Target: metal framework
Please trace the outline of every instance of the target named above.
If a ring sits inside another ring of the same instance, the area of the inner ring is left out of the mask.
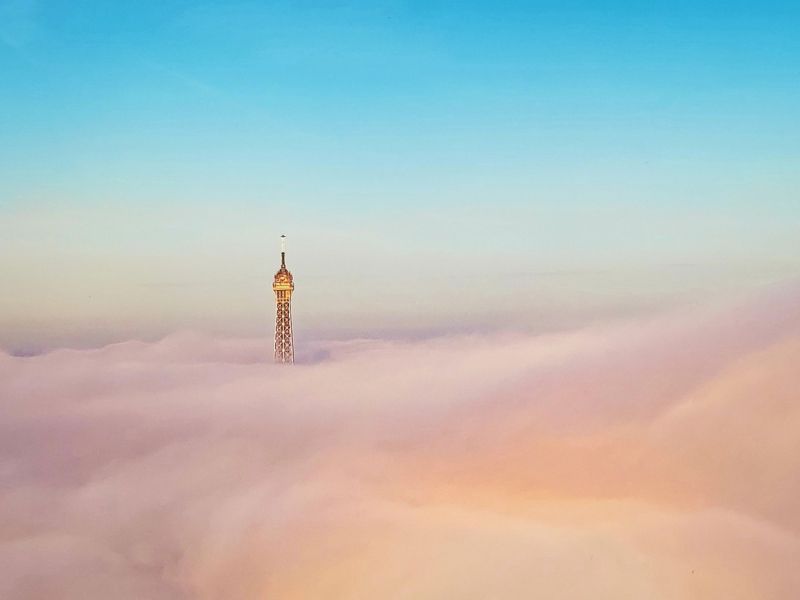
[[[292,274],[287,270],[285,262],[285,235],[281,235],[281,267],[274,277],[273,287],[276,297],[276,311],[274,357],[275,363],[288,364],[293,364],[294,360],[293,339],[291,313],[291,299],[294,286]]]

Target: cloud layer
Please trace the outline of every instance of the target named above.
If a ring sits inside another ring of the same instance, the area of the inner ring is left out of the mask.
[[[269,345],[262,340],[222,340],[183,332],[153,344],[132,341],[89,351],[61,350],[28,359],[0,354],[0,597],[88,599],[412,598],[685,599],[791,599],[800,591],[800,343],[800,290],[788,289],[735,307],[686,313],[557,335],[448,337],[421,342],[361,341],[328,344],[317,350],[326,360],[282,369],[264,360]]]

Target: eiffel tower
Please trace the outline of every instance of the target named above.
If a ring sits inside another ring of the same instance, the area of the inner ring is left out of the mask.
[[[274,359],[276,363],[287,364],[294,364],[293,338],[291,314],[291,297],[294,289],[293,276],[286,268],[285,259],[285,243],[286,235],[281,235],[281,267],[274,276],[273,289],[276,295],[276,317],[274,351]]]

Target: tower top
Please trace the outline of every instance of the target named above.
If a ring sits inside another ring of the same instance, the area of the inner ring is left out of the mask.
[[[275,274],[273,286],[278,285],[285,285],[292,286],[293,279],[292,275],[288,270],[285,261],[286,234],[281,235],[281,266],[277,273]]]
[[[286,267],[285,258],[285,235],[281,235],[281,266],[274,278],[273,284],[276,300],[276,316],[274,357],[276,363],[285,364],[290,364],[294,363],[293,339],[291,317],[291,299],[294,288],[293,277]]]

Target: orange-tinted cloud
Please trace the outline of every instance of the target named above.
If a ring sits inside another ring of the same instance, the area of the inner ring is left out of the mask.
[[[675,315],[561,335],[457,337],[415,343],[367,342],[328,344],[329,360],[286,369],[268,364],[264,342],[176,334],[154,344],[129,342],[91,351],[62,350],[27,359],[0,355],[0,451],[0,595],[4,598],[306,598],[791,599],[800,591],[800,370],[800,292],[789,290],[740,306]]]

